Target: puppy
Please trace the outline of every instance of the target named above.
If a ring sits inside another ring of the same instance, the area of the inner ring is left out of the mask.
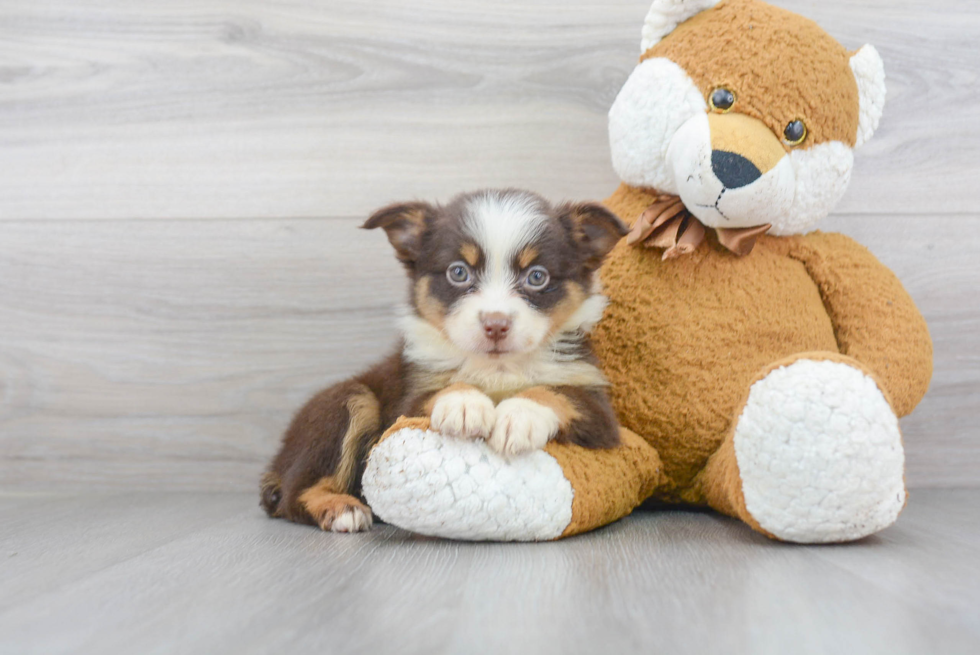
[[[628,228],[613,214],[597,203],[552,205],[536,194],[515,190],[490,190],[460,195],[443,207],[419,202],[391,205],[371,215],[363,228],[382,228],[410,277],[410,310],[401,320],[402,341],[397,352],[364,373],[316,394],[296,415],[262,481],[261,504],[270,517],[280,517],[337,532],[357,532],[371,527],[372,512],[358,497],[366,456],[381,434],[400,416],[430,416],[432,429],[459,439],[484,439],[491,449],[509,458],[542,447],[551,439],[592,448],[609,448],[618,445],[618,425],[604,389],[606,384],[591,350],[588,333],[601,316],[607,300],[600,293],[596,270]]]

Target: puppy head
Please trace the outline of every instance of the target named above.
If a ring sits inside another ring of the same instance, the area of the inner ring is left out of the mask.
[[[412,280],[412,305],[416,314],[441,332],[455,347],[467,353],[500,357],[533,351],[556,333],[590,328],[596,313],[580,311],[590,298],[598,294],[593,275],[611,249],[627,231],[625,225],[603,206],[594,203],[566,204],[555,207],[536,194],[515,190],[490,190],[459,195],[444,207],[420,203],[397,204],[378,211],[364,225],[365,229],[384,228],[399,259],[405,264]]]
[[[737,228],[771,223],[774,235],[803,232],[831,211],[847,188],[853,164],[853,150],[871,138],[882,113],[885,96],[883,63],[871,45],[852,54],[809,19],[757,0],[653,0],[643,32],[643,56],[611,108],[609,128],[614,168],[625,183],[680,196],[688,210],[710,227]]]

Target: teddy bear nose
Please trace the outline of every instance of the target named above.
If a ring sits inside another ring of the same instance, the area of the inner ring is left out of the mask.
[[[484,331],[486,337],[492,341],[497,342],[501,341],[507,337],[511,326],[511,319],[505,314],[498,312],[489,313],[481,315],[481,320]]]
[[[761,177],[761,173],[757,166],[748,159],[736,153],[720,150],[712,150],[712,168],[716,176],[727,189],[736,189],[752,183]]]

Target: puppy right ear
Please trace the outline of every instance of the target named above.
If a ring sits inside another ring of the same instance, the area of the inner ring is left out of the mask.
[[[560,215],[564,215],[570,222],[573,236],[586,256],[585,263],[587,267],[594,270],[599,268],[605,258],[620,240],[630,231],[616,215],[599,203],[591,202],[584,202],[576,204],[567,203],[559,208]]]
[[[419,202],[393,204],[376,212],[362,225],[362,229],[374,229],[380,227],[385,230],[389,241],[395,250],[397,258],[407,264],[413,264],[420,256],[423,234],[428,224],[435,215],[435,208],[427,203]]]

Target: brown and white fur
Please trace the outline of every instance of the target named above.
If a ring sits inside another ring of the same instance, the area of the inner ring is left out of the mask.
[[[324,531],[355,532],[371,527],[372,512],[360,499],[360,480],[367,454],[382,433],[400,416],[430,416],[432,429],[460,439],[484,439],[490,448],[508,458],[542,447],[551,439],[593,448],[609,448],[618,444],[618,427],[587,334],[601,317],[606,303],[595,274],[606,255],[626,232],[625,224],[601,205],[590,203],[551,206],[537,194],[515,190],[490,190],[460,195],[443,207],[419,202],[392,205],[375,213],[362,227],[384,229],[411,281],[410,310],[401,318],[402,341],[397,352],[360,375],[318,393],[296,414],[262,482],[261,503],[270,516],[319,525]]]

